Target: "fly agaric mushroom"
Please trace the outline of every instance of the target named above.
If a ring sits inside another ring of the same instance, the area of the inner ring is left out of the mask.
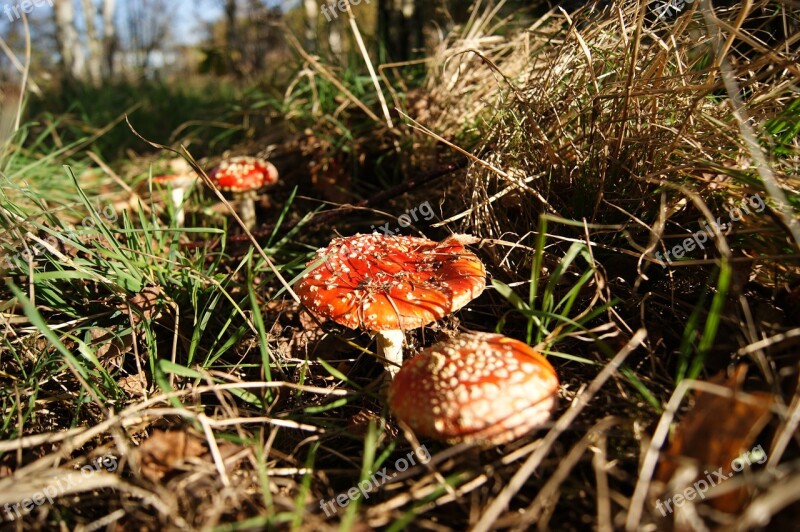
[[[404,422],[416,433],[453,444],[464,442],[486,445],[497,445],[509,442],[542,425],[549,417],[555,403],[558,381],[554,368],[543,356],[524,343],[498,334],[472,333],[461,335],[433,345],[406,361],[391,384],[389,392],[389,405],[396,417]]]
[[[278,172],[273,164],[260,158],[245,156],[237,156],[224,161],[209,173],[209,177],[216,187],[225,192],[230,192],[238,204],[239,214],[247,229],[254,227],[256,221],[254,200],[257,196],[257,192],[263,188],[273,185],[278,181]]]
[[[294,289],[301,300],[310,310],[349,328],[359,328],[373,332],[377,336],[378,354],[384,357],[391,377],[402,362],[403,331],[424,326],[457,310],[479,295],[485,287],[485,268],[477,256],[467,249],[453,237],[440,243],[420,237],[370,234],[358,234],[350,237],[334,239],[328,247],[317,250],[317,257],[307,265],[319,264],[297,282]]]
[[[183,204],[186,196],[186,192],[195,182],[198,176],[193,173],[182,173],[173,175],[164,175],[153,177],[153,182],[163,186],[168,186],[171,190],[171,199],[176,212],[176,221],[178,228],[183,226],[185,217]]]

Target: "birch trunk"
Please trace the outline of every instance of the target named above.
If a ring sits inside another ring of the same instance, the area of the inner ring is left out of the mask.
[[[306,25],[304,34],[305,40],[305,49],[310,52],[315,52],[317,47],[317,27],[319,12],[319,7],[316,0],[305,0],[303,1],[306,18]]]
[[[104,77],[107,79],[113,78],[115,71],[115,55],[117,46],[115,18],[116,8],[116,0],[104,0],[102,9],[103,25],[103,56],[105,63]]]
[[[85,66],[85,59],[83,49],[74,22],[74,9],[72,0],[57,0],[54,5],[54,18],[56,29],[56,38],[63,76],[67,79],[78,80],[84,78]]]
[[[88,51],[88,59],[87,63],[89,79],[92,84],[96,86],[100,85],[102,78],[103,52],[103,44],[98,35],[95,23],[96,19],[96,7],[91,0],[81,0],[85,26]]]

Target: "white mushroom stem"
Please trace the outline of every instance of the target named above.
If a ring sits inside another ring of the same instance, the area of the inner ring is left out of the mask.
[[[238,204],[238,214],[248,231],[252,230],[255,226],[256,222],[255,199],[257,195],[253,192],[247,192],[243,193],[237,194],[235,198]]]
[[[178,227],[183,227],[185,219],[184,207],[184,203],[186,188],[181,186],[174,186],[171,190],[171,199],[176,212],[176,222]]]
[[[390,378],[394,378],[402,365],[403,359],[403,345],[405,337],[403,331],[399,329],[397,330],[375,331],[378,348],[378,355],[382,356],[385,360],[383,361]]]

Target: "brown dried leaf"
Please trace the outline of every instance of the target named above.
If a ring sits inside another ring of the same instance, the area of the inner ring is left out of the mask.
[[[741,392],[741,386],[747,371],[746,365],[739,365],[729,378],[722,372],[708,381],[721,385],[731,390],[736,395],[729,397],[697,390],[694,407],[678,425],[671,445],[659,466],[656,479],[668,483],[679,467],[687,458],[695,460],[700,471],[717,471],[721,467],[726,478],[732,473],[731,462],[745,452],[751,450],[755,439],[769,421],[772,394],[765,392]],[[744,487],[709,500],[717,510],[731,513],[739,513],[747,499],[747,492]]]
[[[161,310],[165,296],[163,289],[159,286],[147,286],[138,293],[128,298],[127,302],[133,312],[132,315],[133,325],[136,326],[144,320],[149,321],[155,320],[160,316]],[[126,306],[123,310],[127,310]]]
[[[147,389],[147,383],[145,378],[137,373],[120,378],[117,382],[118,386],[127,394],[131,396],[137,396],[141,397],[144,396]]]
[[[119,337],[112,332],[99,328],[93,328],[89,330],[92,340],[90,345],[95,348],[97,357],[105,369],[120,367],[125,354],[126,354],[132,349],[132,335],[126,335],[123,337]]]
[[[198,457],[204,453],[205,449],[202,441],[184,431],[173,430],[167,431],[157,430],[138,447],[141,455],[141,472],[144,477],[154,482],[158,482],[166,475],[181,465],[187,458]]]
[[[0,459],[0,478],[9,477],[14,474],[14,468],[15,470],[14,462],[16,461],[12,455],[14,453],[5,453],[7,454]]]

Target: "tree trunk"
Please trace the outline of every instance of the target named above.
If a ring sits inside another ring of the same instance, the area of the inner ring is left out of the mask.
[[[88,71],[90,82],[96,86],[100,85],[102,78],[103,52],[103,44],[98,36],[95,23],[97,14],[95,6],[91,0],[81,0],[82,10],[83,10],[88,48]]]
[[[316,0],[303,0],[304,7],[306,18],[306,22],[304,35],[305,39],[305,49],[310,52],[315,52],[317,47],[317,28],[319,11],[319,7]]]
[[[237,16],[237,5],[236,0],[226,0],[224,9],[226,20],[226,56],[228,64],[228,71],[233,74],[239,73],[236,62],[237,51],[238,47],[236,42],[237,38],[236,18]]]
[[[425,21],[422,10],[425,4],[418,4],[416,0],[378,0],[378,22],[379,40],[384,48],[386,57],[381,57],[381,61],[404,61],[412,58],[414,50],[423,46],[423,26]]]
[[[138,0],[124,3],[125,9],[127,33],[130,42],[129,51],[133,56],[140,75],[146,76],[151,74],[148,70],[153,52],[160,49],[166,51],[165,40],[168,34],[168,29],[174,18],[170,7],[176,5],[170,0]]]
[[[56,35],[62,73],[65,79],[70,80],[82,79],[85,71],[85,57],[74,22],[74,11],[72,0],[57,0],[54,5],[54,18],[56,29]]]
[[[342,58],[344,49],[341,28],[337,20],[333,22],[329,23],[329,30],[328,41],[331,53],[335,58]]]
[[[115,56],[117,45],[115,20],[116,0],[104,0],[102,13],[103,21],[103,54],[105,65],[104,77],[107,79],[112,79],[115,72]]]

